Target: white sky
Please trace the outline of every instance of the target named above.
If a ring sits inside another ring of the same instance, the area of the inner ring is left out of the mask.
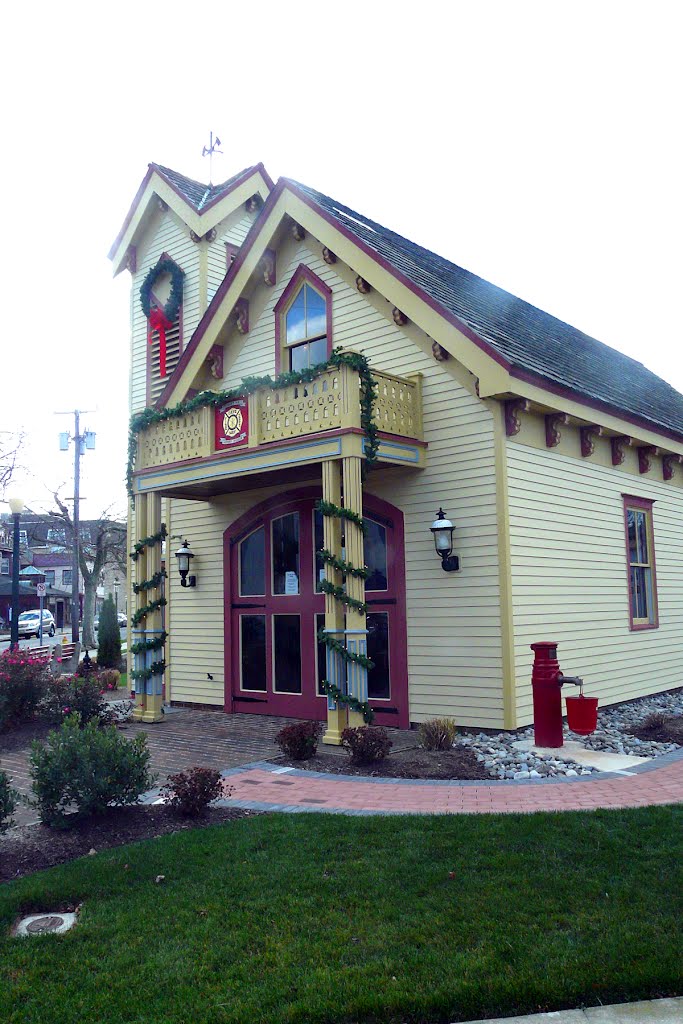
[[[5,6],[1,24],[5,44],[0,73],[3,100],[1,180],[4,240],[0,255],[3,307],[1,430],[27,429],[26,474],[11,487],[37,509],[50,506],[49,491],[65,482],[62,494],[72,495],[72,455],[58,452],[57,434],[71,423],[54,410],[97,409],[83,423],[97,432],[97,449],[83,458],[82,517],[90,518],[112,503],[124,508],[130,276],[113,279],[107,253],[151,160],[208,181],[208,161],[199,156],[211,130],[224,141],[212,175],[217,182],[262,159],[273,179],[283,174],[312,186],[642,361],[683,392],[680,303],[682,225],[680,140],[682,84],[677,4],[663,0],[642,4],[596,0],[555,3],[520,0],[407,4],[382,0],[330,5],[302,0],[293,5],[120,1],[116,4],[37,2]]]

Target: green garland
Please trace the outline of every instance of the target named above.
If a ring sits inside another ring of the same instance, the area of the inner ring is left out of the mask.
[[[166,665],[165,661],[162,659],[155,662],[147,668],[131,671],[131,679],[138,679],[147,680],[155,675],[161,675],[165,670]]]
[[[338,558],[326,549],[322,549],[316,553],[320,561],[331,565],[336,569],[346,575],[362,579],[366,579],[369,574],[369,570],[365,567],[356,567],[351,563]]]
[[[324,692],[338,704],[346,704],[351,710],[359,712],[363,717],[364,721],[369,725],[374,721],[375,715],[374,711],[368,702],[362,702],[351,695],[343,693],[337,686],[325,680],[321,680],[321,686]]]
[[[134,550],[129,554],[132,560],[137,561],[145,547],[151,547],[166,540],[167,534],[166,526],[163,522],[159,532],[144,538],[134,544]]]
[[[367,526],[362,517],[351,509],[339,506],[333,503],[321,499],[316,504],[316,509],[321,512],[324,516],[343,519],[355,523],[365,536],[367,530]]]
[[[131,621],[133,626],[137,625],[149,614],[163,607],[167,604],[167,600],[162,597],[138,609],[133,616]]]
[[[164,315],[171,323],[176,320],[182,303],[183,291],[184,272],[172,259],[162,259],[148,272],[139,291],[142,308],[145,316],[148,320],[151,312],[151,296],[153,287],[157,279],[165,274],[169,274],[172,280],[171,291],[169,298],[163,308]]]
[[[355,662],[368,670],[374,668],[374,663],[364,655],[355,653],[350,651],[339,641],[323,630],[320,630],[317,635],[318,640],[322,643],[339,654],[343,660]]]
[[[168,635],[165,631],[153,639],[139,641],[131,645],[131,653],[136,654],[151,650],[158,650],[162,649],[168,636]]]
[[[349,596],[342,587],[333,584],[326,580],[320,582],[320,588],[323,592],[332,596],[338,601],[343,604],[354,609],[363,614],[367,614],[367,604]]]
[[[260,389],[267,388],[273,390],[298,384],[310,383],[327,370],[346,366],[358,373],[360,380],[361,425],[365,434],[365,453],[364,472],[376,463],[379,443],[374,416],[374,407],[377,385],[371,373],[368,361],[362,353],[344,352],[337,348],[332,353],[328,361],[298,372],[285,372],[274,378],[269,375],[244,377],[239,386],[223,391],[203,391],[193,397],[174,406],[158,409],[149,407],[131,417],[129,431],[126,481],[129,495],[133,496],[133,475],[138,443],[138,434],[149,427],[187,414],[202,408],[223,406],[236,398],[249,395]]]
[[[136,594],[158,587],[163,580],[167,578],[167,574],[163,569],[153,575],[150,579],[144,581],[138,584],[134,584],[133,589]]]

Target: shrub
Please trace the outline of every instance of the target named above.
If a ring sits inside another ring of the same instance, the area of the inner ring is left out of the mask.
[[[118,688],[121,674],[118,669],[112,668],[108,668],[100,671],[97,676],[97,680],[101,690],[115,691]]]
[[[393,744],[384,728],[363,726],[356,728],[347,728],[343,730],[341,737],[342,746],[350,751],[351,763],[355,765],[369,764],[376,761],[383,760],[388,754]]]
[[[60,729],[49,733],[45,747],[34,741],[30,758],[30,771],[34,796],[29,803],[38,810],[41,819],[45,824],[56,827],[66,827],[73,822],[102,811],[113,805],[121,806],[136,803],[140,795],[154,784],[154,778],[149,771],[150,758],[144,734],[140,734],[132,740],[125,740],[114,727],[100,729],[96,722],[89,722],[81,729],[78,715],[67,716]]]
[[[427,750],[448,750],[452,748],[457,732],[455,721],[449,718],[435,718],[421,724],[418,729],[421,746]]]
[[[286,726],[277,733],[275,740],[284,754],[294,760],[307,760],[315,756],[322,731],[321,722],[307,721]]]
[[[7,650],[0,655],[0,730],[30,720],[34,715],[39,703],[44,695],[50,677],[48,668],[45,664],[30,661],[25,651],[19,648]]]
[[[103,699],[98,678],[94,676],[82,678],[75,676],[61,676],[50,680],[41,709],[50,722],[55,725],[60,725],[69,714],[77,714],[81,728],[91,721],[104,725],[112,723],[112,712],[108,703]]]
[[[4,771],[0,770],[0,834],[7,830],[14,822],[12,816],[16,806],[19,795],[16,790],[11,787],[9,778]]]
[[[161,789],[161,794],[172,809],[184,816],[197,817],[206,811],[209,804],[220,796],[223,791],[221,775],[218,771],[210,768],[194,767],[188,773],[182,772],[168,776],[168,783]],[[231,790],[224,795],[229,795]]]
[[[114,668],[118,669],[121,661],[121,643],[120,630],[113,597],[109,595],[102,607],[99,619],[97,663],[100,668]]]

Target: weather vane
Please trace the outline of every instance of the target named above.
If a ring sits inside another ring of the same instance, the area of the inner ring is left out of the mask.
[[[222,151],[218,148],[221,144],[221,140],[217,137],[214,139],[212,131],[210,134],[210,143],[209,147],[203,146],[202,157],[209,155],[209,164],[210,168],[209,177],[209,184],[212,184],[212,162],[214,154],[222,154]]]

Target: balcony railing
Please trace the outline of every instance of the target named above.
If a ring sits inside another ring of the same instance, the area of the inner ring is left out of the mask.
[[[212,408],[203,408],[149,427],[140,433],[136,471],[207,457],[220,452],[224,455],[278,441],[285,441],[324,431],[351,429],[362,430],[359,374],[347,365],[322,371],[314,381],[275,389],[263,388],[248,396],[248,415],[238,443],[232,446],[230,439],[218,445],[215,432],[216,411]],[[422,441],[421,376],[403,377],[376,371],[372,374],[377,383],[374,417],[378,430],[400,438]]]

